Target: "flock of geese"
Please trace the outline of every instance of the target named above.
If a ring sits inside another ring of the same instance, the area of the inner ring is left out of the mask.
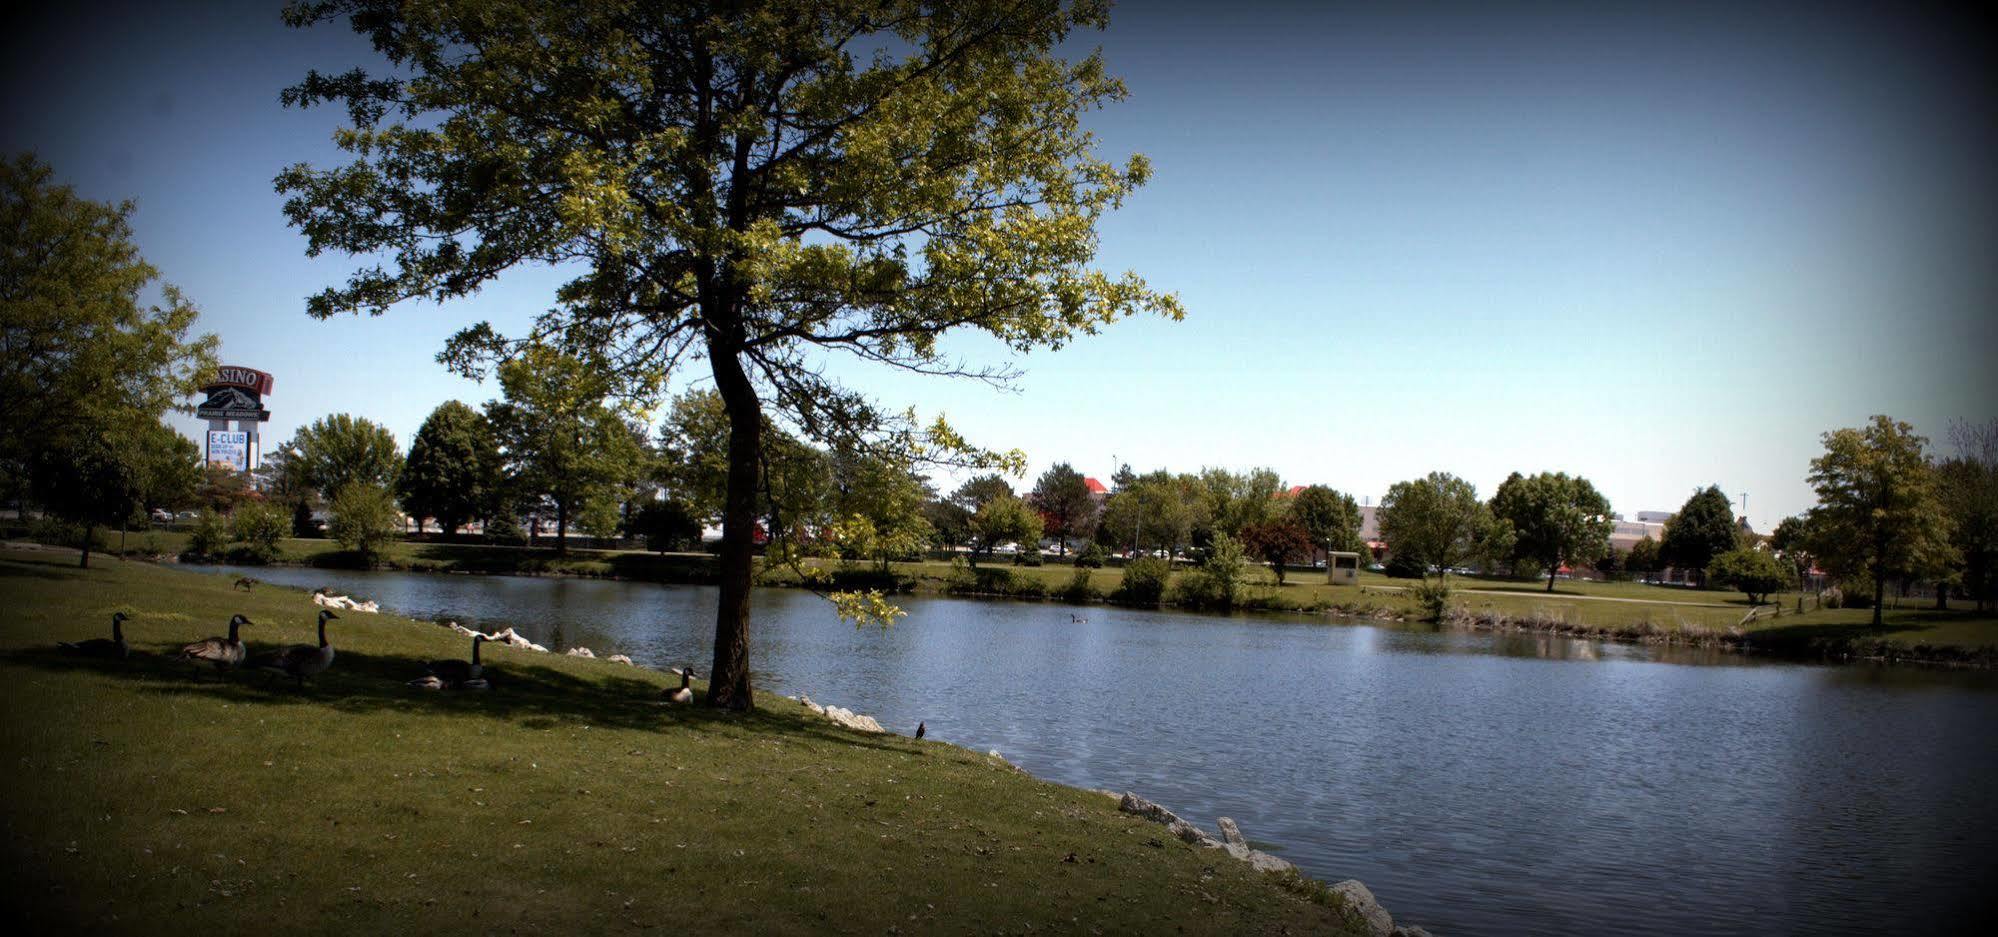
[[[327,622],[341,617],[330,609],[322,608],[317,615],[318,644],[293,644],[251,656],[239,632],[243,626],[257,624],[242,614],[232,615],[226,636],[213,636],[184,645],[176,656],[178,660],[224,673],[242,668],[264,672],[272,679],[289,676],[303,689],[306,680],[329,669],[335,658],[335,651],[327,636]],[[425,675],[407,683],[417,689],[477,691],[491,689],[490,674],[481,661],[481,646],[491,638],[483,633],[473,635],[470,659],[439,659],[425,662]],[[75,642],[58,642],[58,649],[67,655],[124,660],[131,654],[122,626],[131,616],[120,610],[112,615],[110,638],[98,638]],[[681,667],[681,685],[662,694],[667,703],[684,704],[693,702],[692,668]]]

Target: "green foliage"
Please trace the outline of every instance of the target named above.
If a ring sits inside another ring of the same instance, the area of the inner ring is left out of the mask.
[[[1076,567],[1083,568],[1100,568],[1105,564],[1108,554],[1100,543],[1091,542],[1076,554],[1073,562]]]
[[[146,427],[135,442],[131,460],[140,507],[147,509],[179,510],[194,504],[203,478],[199,446],[163,423],[155,422]]]
[[[972,516],[970,526],[973,536],[974,556],[983,553],[989,554],[998,545],[1009,542],[1018,543],[1020,550],[1037,550],[1042,528],[1040,516],[1018,498],[1011,495],[998,495],[985,502]]]
[[[1660,546],[1657,541],[1647,535],[1635,543],[1624,559],[1624,567],[1632,573],[1644,575],[1656,573],[1664,568]]]
[[[199,312],[171,285],[158,283],[159,271],[142,259],[132,238],[130,202],[107,204],[80,198],[70,186],[56,184],[50,167],[25,154],[0,161],[0,340],[0,477],[59,515],[87,527],[123,519],[141,501],[162,491],[147,464],[163,449],[159,418],[189,397],[214,364],[215,336],[189,337]],[[157,288],[158,305],[145,305],[140,297]],[[75,472],[59,468],[72,455]]]
[[[1987,609],[1998,592],[1998,419],[1982,425],[1956,424],[1950,433],[1958,454],[1937,464],[1938,490],[1951,527],[1950,541],[1961,560],[1963,589],[1976,601],[1980,610]]]
[[[1301,562],[1309,557],[1313,544],[1311,538],[1302,525],[1287,519],[1255,522],[1243,528],[1239,547],[1269,563],[1280,586],[1285,580],[1285,566],[1292,562]],[[1210,547],[1210,558],[1217,549],[1221,537],[1217,537],[1215,545]]]
[[[552,500],[557,514],[557,552],[566,551],[566,533],[572,521],[593,510],[593,527],[615,531],[615,490],[644,469],[640,437],[606,402],[617,385],[603,365],[538,344],[523,351],[498,369],[504,399],[489,406],[489,419],[502,446],[517,494]]]
[[[1812,461],[1810,479],[1820,502],[1809,514],[1810,550],[1827,570],[1841,580],[1865,578],[1871,580],[1876,627],[1881,623],[1880,607],[1887,579],[1905,576],[1929,577],[1953,565],[1954,557],[1949,542],[1949,522],[1938,493],[1936,473],[1924,454],[1926,439],[1914,433],[1910,425],[1879,414],[1866,427],[1824,433],[1825,453]]]
[[[330,505],[329,535],[343,547],[356,552],[367,562],[373,562],[385,546],[398,538],[402,530],[402,516],[389,490],[383,486],[363,484],[350,484],[335,494]]]
[[[1189,607],[1229,610],[1238,604],[1247,571],[1247,554],[1243,543],[1223,532],[1216,532],[1203,560],[1196,569],[1179,577],[1172,595],[1175,603]]]
[[[1717,485],[1709,487],[1695,493],[1667,523],[1660,547],[1661,560],[1666,565],[1683,569],[1706,569],[1714,556],[1736,548],[1738,531],[1730,501]]]
[[[232,513],[238,505],[251,497],[251,477],[227,465],[210,463],[201,467],[199,483],[196,490],[196,501],[207,509],[225,514]]]
[[[1737,549],[1715,556],[1708,570],[1714,582],[1743,592],[1753,604],[1764,604],[1771,593],[1787,590],[1795,585],[1794,570],[1767,551],[1752,549]]]
[[[936,542],[943,546],[953,548],[969,543],[972,536],[970,524],[971,512],[962,506],[949,499],[929,498],[922,504],[921,513],[932,529]]]
[[[1428,566],[1415,556],[1397,552],[1391,552],[1383,568],[1383,574],[1390,578],[1403,579],[1424,579],[1428,573]]]
[[[1047,533],[1058,537],[1061,553],[1066,556],[1068,540],[1072,537],[1085,537],[1094,530],[1097,518],[1097,506],[1084,476],[1065,461],[1052,466],[1037,479],[1030,500],[1045,518]]]
[[[1410,587],[1410,595],[1422,610],[1427,620],[1433,622],[1441,622],[1448,611],[1448,605],[1452,590],[1445,579],[1440,578],[1433,583],[1425,580]]]
[[[230,540],[230,534],[225,517],[214,510],[204,508],[198,515],[189,537],[187,553],[196,558],[214,558],[222,556]]]
[[[1384,498],[1378,514],[1382,537],[1396,556],[1426,572],[1430,566],[1445,572],[1476,553],[1478,539],[1491,522],[1489,510],[1478,499],[1472,484],[1448,473],[1435,472],[1421,479],[1395,483]]]
[[[404,510],[420,523],[433,517],[448,535],[472,520],[490,514],[497,505],[501,465],[497,442],[487,418],[469,406],[454,399],[438,406],[425,420],[414,439],[396,487]]]
[[[1124,568],[1119,586],[1112,596],[1113,600],[1127,604],[1158,605],[1164,596],[1171,577],[1171,566],[1165,559],[1151,556],[1141,556],[1130,561]]]
[[[718,7],[520,2],[497,15],[483,5],[393,6],[366,0],[332,0],[288,8],[297,27],[347,18],[396,77],[373,81],[365,72],[312,73],[282,96],[293,107],[343,102],[351,124],[335,136],[352,161],[329,169],[296,164],[276,179],[289,220],[307,236],[307,250],[369,258],[343,283],[307,300],[313,316],[467,297],[517,265],[550,265],[577,273],[521,342],[482,322],[459,331],[441,357],[466,374],[547,344],[599,356],[630,398],[655,397],[678,362],[699,359],[723,401],[727,422],[722,607],[745,610],[717,634],[714,703],[749,706],[747,589],[754,501],[767,489],[762,427],[772,409],[819,444],[871,439],[902,455],[1017,470],[1021,455],[975,450],[946,424],[880,410],[827,375],[826,350],[914,370],[1007,376],[958,364],[940,337],[953,330],[978,330],[1015,350],[1064,345],[1134,312],[1181,316],[1180,303],[1129,273],[1114,277],[1092,269],[1098,220],[1150,177],[1142,156],[1119,166],[1097,157],[1082,115],[1125,93],[1094,53],[1069,61],[1058,53],[1071,29],[1107,23],[1101,4],[747,4]]]
[[[296,451],[291,457],[297,460],[302,479],[323,498],[330,498],[351,485],[393,488],[402,470],[403,459],[400,447],[390,431],[368,419],[341,413],[326,416],[299,430],[292,443]]]
[[[1069,580],[1058,594],[1063,601],[1073,604],[1085,604],[1095,601],[1101,597],[1100,593],[1093,584],[1092,576],[1088,569],[1078,566],[1072,573]]]
[[[1366,552],[1360,533],[1364,520],[1360,507],[1351,496],[1322,485],[1312,485],[1299,492],[1291,501],[1288,511],[1290,519],[1301,525],[1318,548],[1325,551]]]
[[[666,499],[646,503],[635,512],[627,523],[627,533],[644,538],[647,549],[657,552],[686,549],[698,543],[702,532],[702,526],[686,503],[672,499]]]
[[[1512,532],[1511,556],[1528,560],[1547,572],[1549,592],[1553,587],[1558,568],[1565,563],[1585,563],[1601,557],[1608,548],[1608,537],[1614,526],[1608,502],[1587,479],[1560,472],[1523,476],[1515,471],[1499,486],[1489,506],[1495,518],[1509,524]]]
[[[107,548],[108,539],[103,528],[97,528],[87,531],[84,526],[54,517],[44,517],[37,520],[30,530],[30,539],[37,543],[81,549],[85,546],[87,536],[91,550],[103,550]]]
[[[1281,477],[1272,469],[1260,468],[1241,474],[1217,468],[1204,469],[1193,481],[1190,524],[1195,528],[1193,539],[1197,542],[1212,540],[1218,533],[1238,538],[1245,529],[1272,519],[1278,508],[1275,498],[1283,489]]]
[[[291,522],[286,511],[280,506],[260,501],[250,501],[239,506],[230,518],[230,531],[234,540],[244,545],[232,553],[232,558],[260,565],[275,562],[282,558],[281,541],[290,534]]]
[[[964,482],[952,493],[951,500],[974,514],[988,502],[1001,498],[1012,498],[1016,496],[1011,484],[995,472],[976,476]]]
[[[1176,477],[1165,471],[1157,471],[1133,479],[1108,500],[1102,513],[1098,539],[1113,544],[1129,544],[1136,550],[1162,550],[1172,555],[1191,542],[1198,513],[1198,479],[1191,476]]]

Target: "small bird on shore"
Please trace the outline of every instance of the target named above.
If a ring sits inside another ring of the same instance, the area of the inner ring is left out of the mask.
[[[112,617],[112,637],[108,639],[102,638],[90,639],[78,642],[58,642],[58,648],[62,653],[83,656],[125,659],[130,651],[122,632],[122,622],[131,617],[122,611],[117,611]]]
[[[915,739],[921,740],[925,737],[926,731],[926,724],[920,720],[918,727],[915,733]]]
[[[216,671],[230,670],[240,665],[246,656],[246,647],[239,637],[239,626],[255,623],[243,615],[237,614],[230,619],[227,637],[214,636],[185,645],[178,656],[180,660],[196,664],[210,663]]]
[[[259,581],[250,577],[242,577],[235,581],[233,588],[246,592],[251,591],[253,586]]]
[[[261,655],[251,661],[252,665],[275,676],[293,676],[302,689],[306,677],[312,676],[327,670],[334,658],[334,650],[326,638],[326,621],[340,617],[323,608],[318,617],[318,645],[299,644],[287,646]]]
[[[666,702],[673,704],[690,704],[693,700],[693,693],[690,686],[690,681],[692,672],[690,667],[683,667],[680,671],[682,682],[679,688],[668,692],[666,696]]]

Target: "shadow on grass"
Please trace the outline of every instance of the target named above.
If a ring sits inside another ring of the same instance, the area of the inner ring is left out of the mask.
[[[196,668],[165,654],[136,650],[125,661],[70,657],[49,646],[0,652],[0,667],[24,667],[59,673],[89,673],[141,683],[140,692],[162,696],[200,696],[246,706],[314,706],[342,714],[365,714],[388,711],[458,716],[484,716],[540,730],[575,724],[612,728],[772,734],[902,752],[916,751],[910,744],[846,730],[802,711],[789,712],[792,702],[776,696],[769,703],[777,709],[735,713],[699,706],[668,706],[660,696],[665,683],[620,675],[584,676],[543,665],[514,661],[487,665],[486,674],[493,688],[486,691],[421,690],[406,685],[426,673],[423,659],[338,650],[332,668],[300,686],[294,680],[256,671],[219,672]]]

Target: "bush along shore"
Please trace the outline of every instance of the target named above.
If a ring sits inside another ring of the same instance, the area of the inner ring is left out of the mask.
[[[1380,933],[1367,909],[1344,893],[1289,873],[1222,861],[1094,793],[1036,780],[998,759],[932,740],[850,729],[800,699],[733,715],[664,700],[682,681],[639,665],[535,651],[506,640],[484,644],[485,692],[412,689],[428,660],[467,656],[464,634],[394,615],[334,609],[306,593],[108,559],[84,571],[63,551],[0,551],[0,705],[7,711],[4,854],[11,879],[0,909],[37,931],[260,933],[280,919],[327,931],[594,931],[698,928],[723,932]],[[315,637],[315,616],[326,609],[334,658],[302,683],[181,661],[180,648],[241,616],[250,656]],[[125,656],[71,656],[57,644],[106,636],[113,612],[124,612]]]

